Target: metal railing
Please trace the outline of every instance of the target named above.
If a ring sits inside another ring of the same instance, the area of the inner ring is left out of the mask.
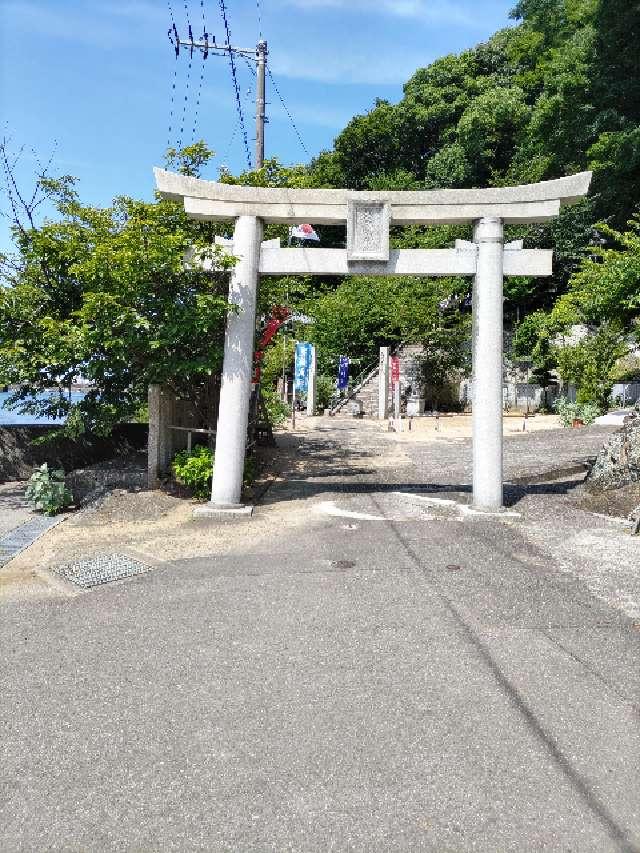
[[[335,396],[331,398],[329,407],[332,414],[335,414],[343,408],[352,399],[359,393],[363,386],[367,384],[379,371],[379,361],[373,366],[369,366],[359,374],[353,385],[352,389],[347,391],[346,396]]]

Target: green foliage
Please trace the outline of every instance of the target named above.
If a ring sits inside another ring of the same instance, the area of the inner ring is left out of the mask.
[[[203,502],[210,498],[215,455],[209,447],[203,446],[196,446],[191,452],[184,450],[177,453],[172,462],[172,471],[175,478],[178,483],[191,489],[194,497]],[[251,457],[247,457],[245,461],[243,482],[246,486],[255,479],[256,468],[255,460]]]
[[[581,268],[572,279],[569,293],[559,301],[555,311],[565,310],[573,311],[574,315],[587,323],[613,322],[623,328],[633,329],[640,310],[640,218],[630,220],[627,232],[620,232],[603,224],[598,225],[601,234],[609,240],[609,245],[591,247],[590,257],[584,260]]]
[[[34,471],[27,485],[24,499],[38,511],[51,516],[55,515],[67,507],[71,505],[73,499],[70,491],[65,484],[65,475],[63,470],[56,470],[50,471],[47,462]]]
[[[569,401],[566,397],[559,397],[554,404],[554,408],[559,417],[561,422],[564,427],[572,427],[574,420],[580,420],[586,425],[590,425],[601,414],[603,410],[593,402],[578,403]]]
[[[557,349],[558,373],[564,380],[575,384],[577,391],[577,405],[593,404],[601,411],[606,410],[614,381],[614,370],[617,362],[626,350],[623,338],[615,327],[604,325],[595,335],[584,338],[578,344]]]
[[[48,417],[69,417],[67,430],[76,435],[87,427],[106,434],[115,422],[135,418],[146,399],[148,383],[167,383],[187,393],[205,382],[221,365],[228,302],[224,270],[235,263],[233,258],[223,257],[213,243],[212,225],[188,220],[180,204],[169,200],[149,204],[124,197],[115,200],[113,206],[102,210],[80,203],[71,179],[47,182],[47,192],[57,208],[58,221],[46,221],[42,226],[14,224],[14,235],[18,249],[18,259],[1,270],[0,305],[0,384],[16,385],[12,400],[24,411]],[[215,259],[222,272],[213,275],[185,264],[185,253],[192,248]],[[81,374],[94,386],[81,402],[73,405],[65,389]],[[40,394],[53,388],[59,390],[40,400]]]
[[[204,165],[206,165],[213,156],[215,152],[208,148],[205,142],[201,140],[194,143],[181,149],[176,149],[172,147],[167,150],[165,157],[165,162],[168,169],[172,169],[183,175],[190,176],[199,176]]]
[[[613,378],[615,382],[636,382],[640,380],[640,356],[630,354],[625,356],[618,361],[613,371]]]
[[[191,489],[195,498],[199,500],[206,500],[210,497],[214,459],[214,455],[210,448],[203,446],[198,446],[191,451],[184,450],[177,453],[172,462],[172,472],[177,482]]]
[[[265,387],[261,389],[261,397],[270,423],[275,426],[284,422],[291,414],[290,406],[284,402],[273,388]]]
[[[316,382],[317,405],[319,410],[321,411],[329,407],[331,401],[337,391],[336,386],[336,379],[326,375],[318,375]]]
[[[310,326],[307,333],[318,348],[319,372],[328,375],[336,374],[339,355],[349,355],[356,373],[374,365],[378,360],[379,347],[404,342],[418,342],[446,349],[455,349],[466,332],[466,317],[454,309],[443,314],[439,303],[466,293],[467,285],[460,279],[440,279],[436,281],[422,278],[368,278],[353,277],[342,281],[335,290],[322,296],[305,306],[315,319],[314,325]]]

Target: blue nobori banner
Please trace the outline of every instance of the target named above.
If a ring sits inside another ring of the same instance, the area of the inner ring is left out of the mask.
[[[349,358],[345,356],[341,356],[339,359],[339,365],[337,385],[338,390],[343,390],[347,389],[349,381]]]
[[[309,375],[311,367],[312,355],[312,344],[307,342],[297,342],[295,349],[295,361],[294,365],[295,385],[296,391],[305,392],[308,390]]]

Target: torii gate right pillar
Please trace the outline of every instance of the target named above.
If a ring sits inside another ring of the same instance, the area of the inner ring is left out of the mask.
[[[473,287],[473,348],[472,352],[473,386],[472,408],[473,430],[473,507],[483,511],[499,511],[503,503],[503,296],[504,252],[503,221],[498,218],[488,217],[475,221],[474,241],[477,245],[477,264]]]

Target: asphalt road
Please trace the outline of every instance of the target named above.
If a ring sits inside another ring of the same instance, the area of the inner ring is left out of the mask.
[[[637,625],[558,561],[544,542],[534,543],[523,520],[473,517],[432,498],[465,502],[464,475],[469,456],[464,446],[399,449],[380,433],[343,422],[303,437],[296,465],[265,495],[260,514],[290,502],[291,521],[274,528],[271,541],[252,542],[250,522],[239,522],[235,552],[167,563],[142,576],[66,599],[4,603],[0,608],[0,731],[0,851],[492,851],[640,851],[640,632]],[[554,518],[567,489],[511,492],[513,509]]]

